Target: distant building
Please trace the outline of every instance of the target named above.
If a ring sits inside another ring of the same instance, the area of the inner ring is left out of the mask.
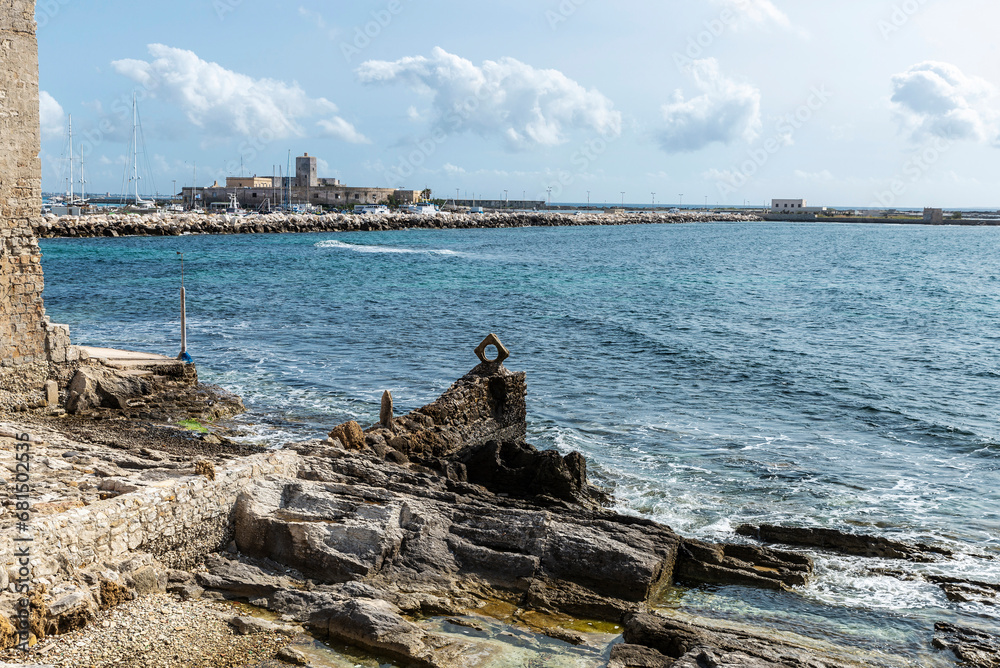
[[[943,209],[937,208],[924,208],[923,213],[923,221],[927,223],[936,224],[942,224],[944,220]]]
[[[296,170],[294,177],[259,176],[227,178],[225,187],[217,183],[210,187],[186,187],[181,191],[185,208],[210,208],[213,204],[230,202],[233,194],[241,207],[250,210],[273,210],[284,206],[321,206],[326,208],[343,209],[356,205],[387,204],[391,198],[403,205],[420,202],[422,198],[423,191],[388,188],[344,186],[338,179],[317,177],[317,157],[306,154],[295,160]]]
[[[827,212],[827,207],[808,207],[806,199],[772,199],[771,214],[814,214]]]
[[[254,176],[252,177],[228,177],[226,180],[226,188],[269,188],[274,186],[274,177],[260,177]]]
[[[773,199],[772,202],[771,213],[789,213],[796,212],[805,208],[806,206],[806,199]]]

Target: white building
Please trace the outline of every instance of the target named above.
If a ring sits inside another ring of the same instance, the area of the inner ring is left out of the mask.
[[[798,213],[806,208],[807,203],[805,199],[772,199],[772,213]]]
[[[827,207],[808,207],[805,199],[773,199],[772,202],[771,214],[818,214],[827,212]]]

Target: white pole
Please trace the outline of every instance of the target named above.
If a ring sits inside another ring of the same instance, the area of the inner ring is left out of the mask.
[[[186,295],[185,288],[182,286],[180,290],[181,300],[181,355],[186,354]]]

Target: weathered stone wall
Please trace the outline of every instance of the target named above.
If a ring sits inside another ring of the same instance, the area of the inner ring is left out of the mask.
[[[35,33],[34,0],[0,0],[0,144],[0,286],[0,367],[20,366],[46,361],[65,361],[69,337],[68,328],[49,324],[45,316],[42,298],[43,284],[41,256],[32,228],[40,222],[41,200],[41,182],[37,43]]]
[[[33,540],[31,544],[35,581],[51,582],[80,570],[125,559],[131,552],[147,552],[155,555],[164,563],[173,567],[188,567],[206,554],[224,547],[233,534],[232,513],[237,497],[253,480],[272,475],[295,477],[299,458],[294,452],[277,451],[237,460],[225,467],[215,466],[215,481],[203,476],[186,476],[168,479],[117,497],[32,521]],[[8,531],[0,540],[0,554],[12,561],[14,531]],[[7,562],[3,568],[10,569],[13,565]]]

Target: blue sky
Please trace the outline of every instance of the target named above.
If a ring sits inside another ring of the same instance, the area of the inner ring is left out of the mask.
[[[200,186],[242,173],[266,175],[304,151],[319,158],[320,174],[357,186],[432,188],[437,196],[522,197],[573,203],[619,201],[647,203],[734,204],[804,196],[813,205],[911,207],[1000,207],[1000,50],[994,35],[1000,16],[996,0],[548,0],[477,3],[431,0],[265,2],[257,0],[177,0],[169,3],[69,0],[39,0],[36,11],[39,38],[44,190],[63,191],[68,174],[66,124],[72,113],[76,155],[83,151],[88,191],[120,192],[131,127],[131,95],[136,91],[151,174],[143,184],[147,194],[170,192],[197,179]]]

